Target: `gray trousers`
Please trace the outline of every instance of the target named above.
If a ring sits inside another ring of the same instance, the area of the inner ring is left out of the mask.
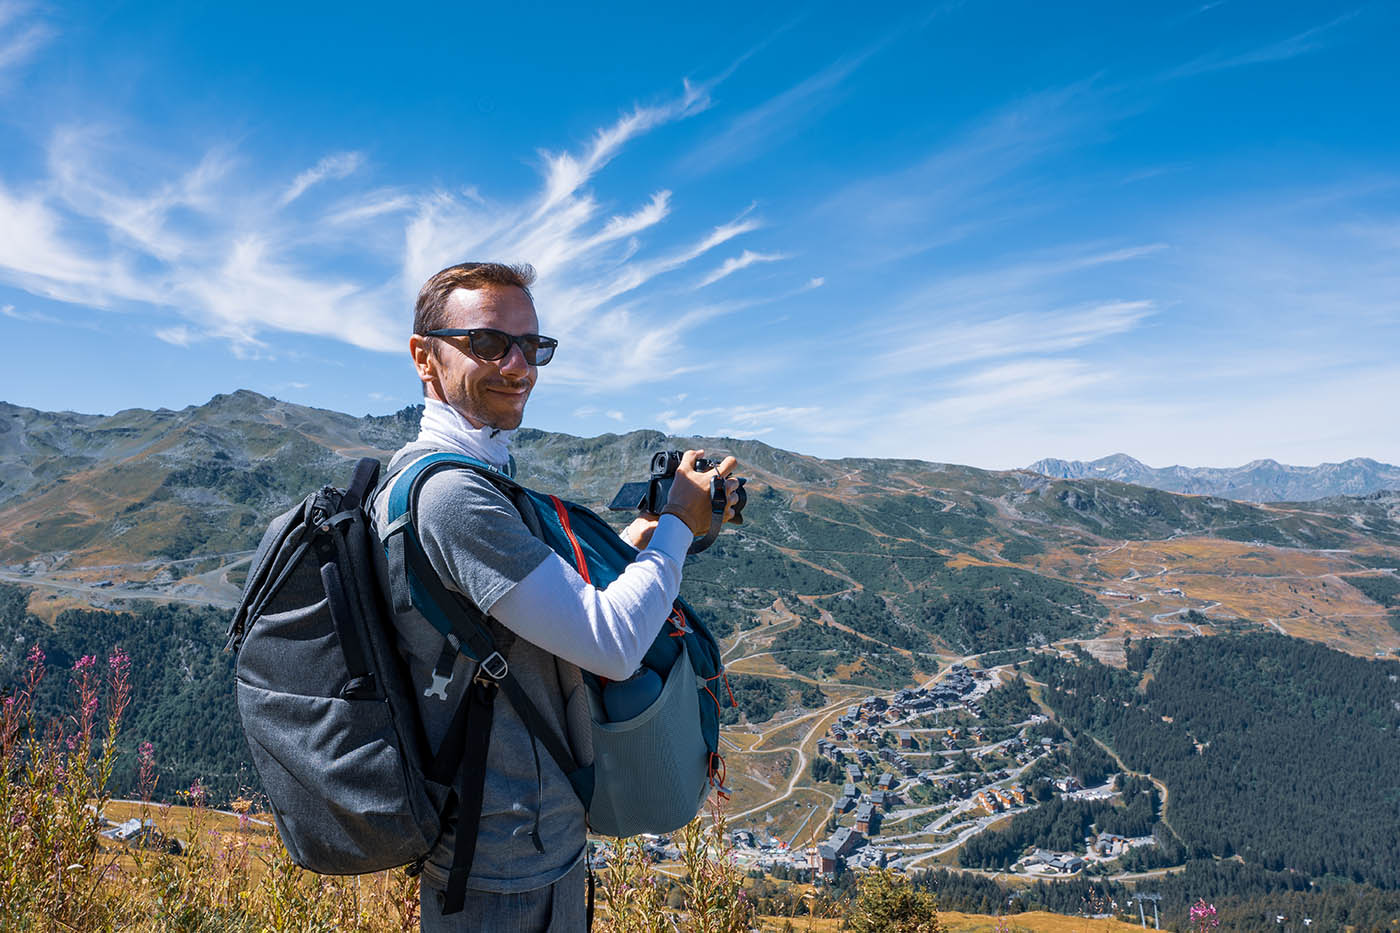
[[[567,874],[551,885],[522,893],[508,894],[466,890],[463,911],[446,917],[441,914],[442,892],[425,881],[421,889],[421,930],[425,933],[467,933],[472,930],[487,933],[583,933],[587,930],[586,907],[586,866],[582,860]]]

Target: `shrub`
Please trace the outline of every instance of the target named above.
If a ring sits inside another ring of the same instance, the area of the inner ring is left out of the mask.
[[[859,880],[859,892],[847,921],[848,928],[856,933],[942,933],[937,912],[936,897],[930,892],[916,889],[904,879],[887,870],[881,869],[864,873]]]

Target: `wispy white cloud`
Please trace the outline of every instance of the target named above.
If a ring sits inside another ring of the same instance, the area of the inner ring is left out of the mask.
[[[54,324],[61,324],[59,320],[49,315],[35,311],[18,311],[13,304],[0,306],[0,316],[31,323]]]
[[[744,250],[739,256],[726,259],[723,264],[712,271],[700,282],[697,288],[707,286],[756,263],[764,263],[780,261],[789,258],[788,254],[780,253],[761,253],[750,250]]]
[[[63,231],[64,218],[58,209],[41,194],[18,195],[0,183],[0,276],[37,296],[105,308],[122,299],[153,302],[160,300],[160,290],[136,275],[124,260],[103,251],[94,251],[77,242]]]
[[[1234,52],[1218,51],[1201,56],[1172,70],[1165,75],[1167,79],[1186,77],[1237,67],[1283,61],[1315,51],[1326,46],[1329,40],[1328,33],[1355,17],[1359,11],[1350,11],[1326,23],[1300,32],[1286,38],[1247,50]]]
[[[615,421],[623,421],[625,416],[622,411],[615,409],[611,409],[603,410],[596,406],[582,406],[575,409],[572,414],[577,418],[589,418],[598,416],[602,416]]]
[[[416,207],[417,201],[407,193],[390,192],[373,192],[347,199],[347,203],[325,215],[323,219],[325,223],[333,225],[358,225],[377,219],[383,215],[407,212]]]
[[[948,392],[932,402],[911,408],[906,415],[912,423],[932,416],[949,425],[980,421],[990,416],[1003,417],[1024,410],[1038,410],[1048,403],[1110,380],[1112,375],[1101,366],[1074,359],[1036,359],[1004,363],[976,371],[950,384]]]
[[[899,261],[965,239],[983,230],[1025,219],[1065,196],[1063,184],[1047,182],[1030,171],[1042,160],[1097,138],[1111,108],[1106,94],[1091,80],[1027,95],[976,120],[939,143],[923,157],[898,170],[857,179],[839,188],[813,210],[818,221],[848,232],[849,259],[864,265]]]
[[[705,110],[712,84],[686,83],[675,98],[635,108],[598,132],[577,152],[546,153],[538,189],[502,202],[477,189],[349,188],[328,202],[304,197],[313,186],[351,178],[365,161],[359,152],[330,153],[288,184],[272,182],[233,147],[217,147],[191,159],[170,151],[154,151],[111,128],[57,129],[48,148],[48,178],[15,192],[0,177],[0,280],[48,298],[98,308],[146,307],[176,320],[152,328],[153,337],[182,345],[205,337],[228,341],[240,355],[276,353],[266,335],[281,332],[319,335],[373,350],[401,350],[405,325],[403,312],[425,277],[453,262],[480,255],[534,263],[541,277],[535,295],[549,330],[566,341],[550,381],[593,389],[631,385],[681,373],[668,361],[697,326],[742,307],[732,303],[655,302],[649,291],[656,282],[760,227],[751,204],[710,230],[661,230],[675,210],[670,190],[647,191],[621,212],[597,201],[591,180],[638,136]],[[614,365],[595,365],[605,355]]]
[[[537,210],[537,216],[552,210],[571,197],[616,155],[628,141],[661,125],[702,112],[710,106],[709,85],[696,85],[687,80],[681,97],[655,106],[639,106],[609,127],[599,130],[582,154],[540,152],[546,166],[544,189]]]
[[[279,199],[281,204],[285,206],[298,198],[310,188],[326,180],[341,180],[347,178],[361,167],[364,161],[363,153],[355,152],[345,152],[325,156],[313,167],[298,174]]]
[[[690,152],[680,163],[682,170],[691,173],[705,172],[727,163],[749,158],[793,132],[813,115],[834,105],[839,99],[838,88],[887,42],[883,40],[854,55],[841,57],[775,96],[734,117],[725,128]]]
[[[708,407],[685,412],[669,410],[658,413],[656,418],[670,434],[698,433],[713,436],[754,437],[769,433],[781,426],[807,423],[820,414],[820,408],[801,406],[736,406],[732,407]],[[697,426],[701,431],[690,432]]]
[[[181,347],[187,347],[194,342],[195,336],[189,328],[183,325],[169,327],[162,327],[154,331],[154,336],[160,340]]]
[[[1132,184],[1167,175],[1175,174],[1189,170],[1193,164],[1189,162],[1177,162],[1161,165],[1150,166],[1129,173],[1120,180],[1120,184]]]
[[[879,362],[880,371],[891,373],[907,373],[945,368],[982,360],[1024,356],[1037,356],[1077,349],[1099,340],[1131,331],[1155,311],[1151,301],[1140,300],[1112,302],[1085,307],[1041,312],[1017,312],[988,320],[955,322],[938,327],[909,327],[904,335],[888,335],[881,341],[895,347],[882,355]]]
[[[843,86],[869,61],[899,41],[916,35],[936,19],[957,9],[962,3],[954,1],[933,5],[894,24],[881,36],[855,52],[841,56],[794,84],[733,117],[720,131],[707,139],[681,159],[679,167],[687,173],[700,174],[721,166],[747,160],[790,137],[816,117],[838,104],[843,99]]]
[[[0,6],[0,80],[8,72],[18,69],[28,63],[55,35],[55,31],[46,23],[34,19],[32,6],[18,2],[2,2]]]

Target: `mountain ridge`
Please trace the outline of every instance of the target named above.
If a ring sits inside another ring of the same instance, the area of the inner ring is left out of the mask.
[[[932,665],[932,654],[1014,648],[1103,631],[1197,632],[1205,624],[1286,627],[1357,653],[1388,652],[1400,643],[1381,608],[1359,591],[1288,588],[1289,573],[1324,580],[1400,565],[1400,494],[1262,506],[1219,497],[1177,494],[1103,478],[1059,479],[1024,470],[994,471],[915,459],[819,458],[744,439],[671,437],[653,429],[585,438],[524,427],[512,445],[521,481],[601,510],[623,481],[643,479],[654,450],[691,446],[736,455],[751,485],[747,521],[686,567],[686,597],[726,625],[749,626],[759,618],[785,621],[789,632],[766,636],[781,664],[799,675],[894,681]],[[238,390],[177,411],[128,409],[109,416],[46,412],[0,403],[0,575],[11,582],[47,585],[94,604],[113,605],[138,596],[229,605],[237,596],[238,576],[230,563],[246,557],[270,519],[325,483],[343,483],[361,455],[384,459],[417,434],[420,406],[359,417]],[[1187,579],[1153,574],[1198,574],[1199,596]]]
[[[1303,502],[1341,495],[1360,496],[1383,490],[1400,490],[1400,467],[1365,457],[1355,457],[1335,463],[1327,462],[1312,466],[1289,465],[1270,458],[1255,459],[1239,467],[1189,467],[1178,464],[1160,468],[1152,467],[1122,452],[1090,461],[1044,458],[1026,467],[1029,471],[1061,479],[1109,479],[1188,495],[1211,495],[1251,502]]]

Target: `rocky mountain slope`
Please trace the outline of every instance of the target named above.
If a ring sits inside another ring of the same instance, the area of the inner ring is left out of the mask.
[[[1271,459],[1256,460],[1239,467],[1217,468],[1175,466],[1152,468],[1125,454],[1120,453],[1089,462],[1042,459],[1029,466],[1028,470],[1055,478],[1074,479],[1107,479],[1185,494],[1208,495],[1252,502],[1297,502],[1336,496],[1361,496],[1383,490],[1400,490],[1400,467],[1365,458],[1353,458],[1340,463],[1325,463],[1311,467],[1285,465]]]
[[[891,683],[934,666],[933,655],[1018,647],[1109,630],[1200,630],[1200,620],[1182,621],[1193,609],[1211,621],[1285,628],[1295,616],[1307,634],[1363,654],[1400,647],[1382,607],[1339,577],[1400,565],[1400,512],[1393,497],[1341,498],[1295,506],[1263,506],[1211,496],[1184,496],[1101,478],[1056,479],[1031,471],[994,471],[912,460],[822,460],[746,440],[673,438],[649,431],[585,438],[525,429],[514,446],[522,481],[600,508],[625,480],[643,478],[652,451],[688,445],[735,453],[751,483],[747,522],[686,567],[686,593],[727,632],[784,620],[781,632],[761,635],[783,673]],[[355,457],[387,455],[417,433],[418,408],[378,417],[353,417],[237,391],[182,410],[127,410],[108,417],[0,406],[0,570],[7,581],[39,583],[102,606],[134,594],[227,604],[236,593],[237,563],[255,544],[267,520],[324,482],[344,483]],[[1238,568],[1225,574],[1201,563],[1205,552]]]

